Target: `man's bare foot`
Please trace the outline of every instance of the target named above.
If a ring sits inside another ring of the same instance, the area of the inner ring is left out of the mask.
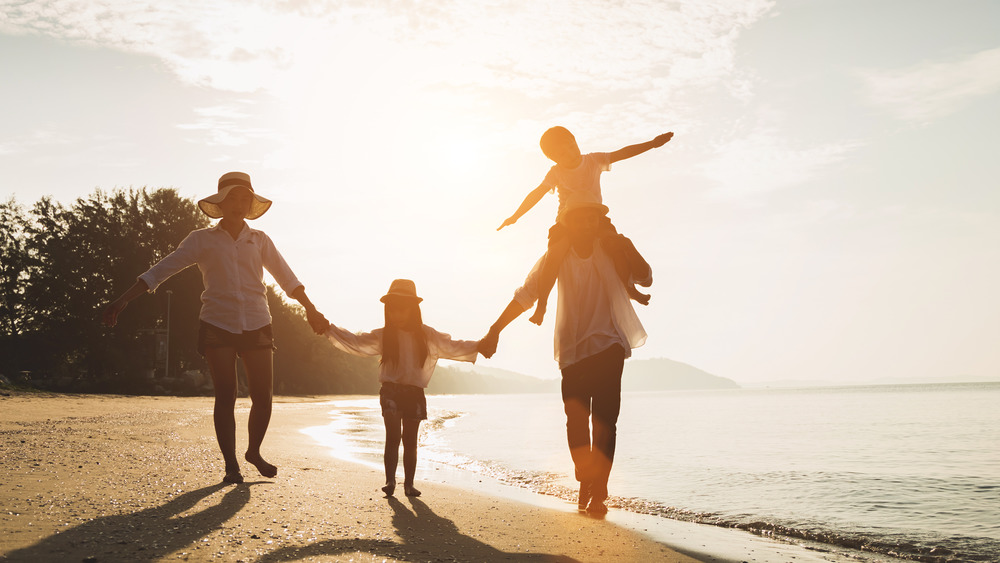
[[[586,510],[587,513],[592,516],[596,516],[600,517],[605,515],[608,513],[608,509],[604,503],[604,501],[594,498],[590,503]]]
[[[418,497],[421,495],[421,491],[417,490],[411,485],[404,485],[404,491],[406,496],[411,497]]]
[[[589,482],[583,481],[580,484],[578,500],[578,511],[586,511],[591,498],[591,486]]]
[[[259,454],[253,455],[249,452],[246,452],[245,457],[246,461],[254,465],[262,476],[272,478],[276,476],[278,471],[277,467],[265,461]]]
[[[239,469],[233,470],[227,470],[223,479],[223,482],[228,483],[238,484],[244,482],[244,478],[241,473]]]
[[[393,496],[396,484],[394,483],[389,483],[384,486],[380,489],[388,496]]]
[[[543,320],[546,310],[546,306],[536,306],[535,313],[528,319],[533,323],[539,326],[543,325],[542,324]]]
[[[650,295],[642,293],[637,290],[634,285],[628,284],[627,283],[626,288],[627,292],[630,298],[638,302],[643,305],[648,305],[651,297]]]

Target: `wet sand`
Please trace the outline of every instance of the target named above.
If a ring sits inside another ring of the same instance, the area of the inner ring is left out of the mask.
[[[210,398],[141,397],[28,394],[15,392],[0,398],[0,449],[3,458],[0,491],[0,560],[5,561],[318,561],[723,561],[727,558],[684,555],[647,536],[607,521],[433,482],[419,482],[423,496],[411,499],[399,494],[387,499],[378,489],[383,483],[382,471],[336,459],[299,430],[323,422],[330,407],[319,400],[278,398],[263,450],[268,460],[280,467],[276,479],[261,478],[250,465],[244,466],[245,484],[222,484],[222,461],[213,435]],[[248,399],[240,399],[237,408],[238,448],[245,448]]]

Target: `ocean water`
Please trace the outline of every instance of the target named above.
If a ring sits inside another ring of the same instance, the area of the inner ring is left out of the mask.
[[[768,537],[793,539],[859,559],[882,555],[929,563],[1000,561],[1000,383],[975,384],[882,386],[781,390],[678,391],[624,394],[615,464],[609,484],[611,506],[662,517],[747,530]],[[558,394],[428,396],[429,420],[421,427],[420,465],[435,463],[486,475],[545,494],[574,499],[576,488],[565,438],[565,420]],[[384,434],[376,399],[335,403],[329,425],[315,429],[341,455],[380,465]]]

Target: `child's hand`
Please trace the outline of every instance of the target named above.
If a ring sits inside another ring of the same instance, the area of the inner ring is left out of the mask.
[[[673,132],[669,132],[658,136],[653,140],[653,146],[658,148],[670,141],[673,135]]]
[[[518,218],[514,216],[511,216],[506,219],[497,230],[498,231],[502,229],[507,226],[514,224],[517,220]]]

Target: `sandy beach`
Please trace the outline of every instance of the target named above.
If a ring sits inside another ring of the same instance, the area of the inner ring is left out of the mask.
[[[0,434],[4,470],[0,479],[0,560],[9,561],[298,561],[697,561],[641,534],[604,521],[434,483],[421,482],[422,498],[387,498],[378,491],[383,475],[369,468],[335,459],[298,430],[320,421],[328,408],[308,399],[277,399],[264,452],[280,468],[278,477],[269,480],[252,474],[252,467],[244,467],[245,485],[221,484],[222,466],[211,426],[211,398],[140,397],[27,394],[14,392],[0,398]],[[249,401],[241,398],[237,413],[238,426],[244,430]]]

